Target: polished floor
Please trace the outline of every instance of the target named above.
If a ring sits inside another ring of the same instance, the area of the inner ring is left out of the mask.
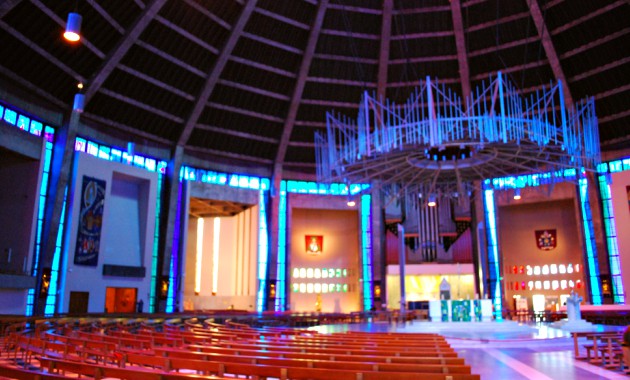
[[[570,333],[544,324],[521,324],[510,321],[503,322],[473,323],[445,323],[415,322],[403,324],[381,322],[360,324],[317,326],[312,328],[321,332],[359,331],[432,332],[439,333],[445,336],[451,345],[472,369],[473,373],[480,374],[482,379],[487,380],[503,379],[510,380],[532,379],[541,380],[583,380],[606,379],[629,379],[620,371],[611,370],[583,361],[574,359],[574,343]],[[623,327],[594,326],[597,331],[618,330]],[[580,347],[587,343],[586,338],[580,338],[579,343]]]

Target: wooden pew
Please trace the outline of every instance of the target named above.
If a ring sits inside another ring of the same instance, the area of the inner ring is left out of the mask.
[[[0,376],[6,376],[12,379],[23,380],[52,380],[67,379],[67,377],[62,375],[46,373],[25,369],[6,366],[7,365],[0,364]]]
[[[46,368],[49,373],[70,372],[75,374],[91,376],[96,380],[100,380],[106,378],[112,378],[134,380],[179,380],[202,379],[224,379],[224,378],[212,376],[213,377],[191,375],[187,374],[167,373],[139,368],[121,368],[95,364],[74,362],[50,358],[43,357],[39,358],[42,368]]]
[[[173,348],[156,348],[154,351],[156,355],[162,356],[173,357],[194,358],[200,360],[211,360],[211,358],[224,357],[259,358],[257,357],[274,358],[305,359],[310,360],[336,361],[378,363],[438,364],[443,365],[461,365],[465,364],[464,359],[457,357],[409,357],[387,356],[373,356],[335,355],[311,353],[274,352],[258,350],[244,350],[216,349],[215,352],[195,352],[183,349]]]
[[[216,368],[215,363],[230,364],[234,363],[283,367],[299,367],[333,369],[342,370],[388,372],[438,373],[471,373],[470,366],[461,364],[453,365],[430,364],[376,363],[346,362],[303,359],[257,357],[220,356],[200,358],[193,355],[186,357],[161,357],[132,354],[124,355],[123,363],[129,363],[159,368],[165,371],[187,369],[200,371],[204,373],[213,373]]]

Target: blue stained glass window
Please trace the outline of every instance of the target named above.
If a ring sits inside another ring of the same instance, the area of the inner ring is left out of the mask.
[[[98,157],[98,146],[97,144],[90,141],[88,141],[87,146],[86,152],[91,155]]]
[[[23,130],[29,131],[30,119],[24,115],[19,115],[17,121],[17,127]]]
[[[14,125],[16,125],[17,119],[17,114],[16,112],[12,110],[7,108],[5,111],[4,116],[4,120],[8,123]]]
[[[86,150],[87,144],[86,140],[78,137],[75,140],[75,151],[85,152]]]
[[[0,119],[3,118],[4,110],[5,109],[1,104],[0,106]]]
[[[43,127],[42,123],[38,122],[39,121],[32,120],[30,126],[30,130],[29,128],[30,133],[35,134],[33,135],[41,136],[42,131]]]

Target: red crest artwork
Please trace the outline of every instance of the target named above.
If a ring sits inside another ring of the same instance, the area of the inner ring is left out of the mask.
[[[322,253],[323,249],[323,236],[319,235],[305,235],[306,252],[312,255],[318,255]]]
[[[546,251],[555,249],[557,245],[557,234],[556,229],[547,229],[545,230],[536,230],[535,235],[537,247],[541,250],[545,250]]]

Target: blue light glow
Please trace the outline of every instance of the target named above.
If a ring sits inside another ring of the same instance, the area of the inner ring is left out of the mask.
[[[260,190],[259,197],[259,234],[258,271],[258,277],[259,281],[257,297],[256,310],[261,313],[265,307],[266,293],[268,253],[269,250],[266,205],[265,194],[264,190]]]
[[[597,253],[590,203],[588,196],[588,182],[586,178],[579,178],[579,195],[581,207],[582,221],[587,257],[587,263],[589,272],[589,280],[591,295],[591,302],[595,305],[602,305],[601,286],[599,281],[600,275],[599,266],[597,258]]]
[[[286,242],[287,238],[286,233],[287,201],[286,181],[281,181],[280,188],[278,211],[278,248],[276,290],[275,311],[286,311]]]
[[[488,263],[489,295],[493,301],[495,320],[502,320],[502,295],[500,281],[500,267],[498,249],[498,242],[496,224],[496,217],[494,195],[494,190],[485,188],[484,193],[484,201],[487,237],[487,259]],[[486,179],[485,183],[486,187],[489,185],[490,181]]]
[[[607,167],[603,163],[604,167],[598,168],[599,173],[598,180],[602,203],[603,219],[605,228],[606,240],[609,256],[609,261],[614,303],[625,304],[625,293],[622,280],[616,226],[615,218],[612,199],[611,188],[608,180]],[[623,161],[629,161],[627,159]]]
[[[361,234],[362,256],[362,269],[363,291],[363,301],[364,311],[368,311],[372,310],[374,305],[373,294],[373,275],[372,258],[373,254],[372,243],[372,223],[371,200],[371,195],[362,195],[361,200]]]
[[[58,289],[59,269],[60,265],[65,221],[66,207],[68,188],[66,185],[64,193],[60,222],[57,236],[55,244],[55,248],[51,268],[51,272],[50,283],[47,294],[44,315],[47,317],[53,316],[55,312]]]

